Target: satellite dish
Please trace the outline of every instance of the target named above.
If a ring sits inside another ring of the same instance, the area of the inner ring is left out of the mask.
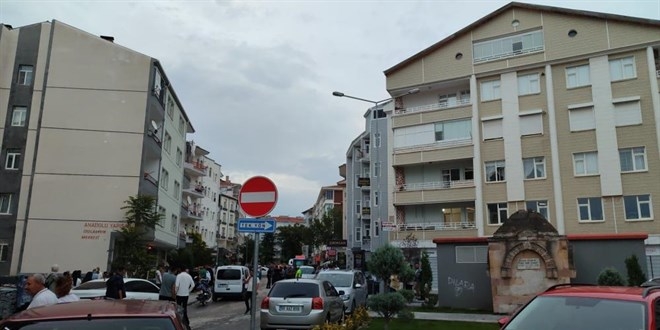
[[[154,132],[157,132],[158,131],[158,127],[159,127],[157,123],[153,120],[152,119],[151,124],[154,129]]]

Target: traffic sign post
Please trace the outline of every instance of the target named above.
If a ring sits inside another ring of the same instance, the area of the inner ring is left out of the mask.
[[[261,233],[274,233],[276,229],[276,220],[271,218],[267,219],[260,219],[242,218],[238,220],[238,232]]]

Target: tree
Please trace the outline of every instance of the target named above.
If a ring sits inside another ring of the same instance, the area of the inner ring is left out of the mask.
[[[388,330],[390,321],[394,316],[402,311],[406,308],[406,300],[399,292],[391,292],[389,293],[383,293],[369,296],[368,298],[367,305],[370,309],[376,312],[383,317],[384,321],[383,329]]]
[[[278,228],[275,237],[275,241],[281,248],[281,256],[282,260],[287,260],[294,257],[296,255],[302,254],[302,247],[309,238],[309,229],[303,225],[295,224],[297,225]]]
[[[401,241],[401,246],[405,260],[410,263],[415,261],[415,259],[419,256],[418,247],[418,241],[414,234],[415,233],[410,233]]]
[[[260,253],[260,261],[262,265],[266,265],[273,262],[274,258],[275,236],[273,233],[265,233],[261,241],[259,249]]]
[[[403,254],[401,250],[389,244],[379,248],[373,252],[369,261],[368,266],[369,271],[374,274],[380,279],[384,280],[386,288],[389,287],[390,277],[394,274],[400,274],[407,264],[405,263]]]
[[[418,285],[420,294],[420,298],[425,301],[429,294],[431,290],[433,276],[428,254],[424,251],[422,254],[421,263],[421,270],[419,278],[419,282]]]
[[[114,250],[114,254],[115,258],[112,264],[113,269],[122,266],[134,277],[146,277],[148,271],[155,265],[156,257],[149,253],[150,247],[146,235],[150,231],[155,230],[156,226],[161,226],[160,223],[163,217],[156,209],[156,198],[149,195],[137,195],[129,197],[121,208],[125,213],[123,222],[124,226],[120,229],[118,238],[115,243]]]
[[[324,214],[322,220],[316,219],[312,219],[310,223],[309,232],[309,240],[305,243],[315,248],[325,245],[331,240],[342,238],[342,219],[341,210],[334,208]]]
[[[598,279],[598,285],[611,286],[624,286],[624,279],[616,269],[612,268],[606,268],[599,274]]]
[[[243,244],[239,245],[239,250],[243,255],[243,264],[246,265],[252,265],[253,261],[254,253],[254,239],[250,236],[245,236],[245,240],[244,240]]]
[[[646,281],[646,276],[643,272],[639,263],[637,256],[633,254],[629,257],[625,259],[625,262],[627,270],[628,282],[628,286],[638,286]]]

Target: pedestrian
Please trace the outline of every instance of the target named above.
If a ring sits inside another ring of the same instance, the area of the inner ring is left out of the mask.
[[[248,314],[251,310],[250,305],[251,307],[252,299],[252,294],[253,290],[252,286],[253,278],[253,271],[251,268],[247,276],[243,283],[243,293],[246,310],[244,314]]]
[[[124,286],[124,277],[125,271],[124,267],[121,266],[116,268],[116,270],[110,278],[106,282],[106,290],[105,299],[124,299],[126,296],[126,292]]]
[[[295,278],[298,279],[302,278],[302,269],[301,267],[297,267],[297,270],[295,272]]]
[[[72,274],[72,283],[73,287],[75,287],[81,284],[82,282],[81,280],[82,274],[81,270],[75,270]]]
[[[45,277],[41,274],[37,273],[27,278],[25,290],[33,297],[32,300],[26,309],[36,308],[34,307],[53,305],[58,303],[57,296],[45,286]]]
[[[162,271],[161,271],[164,267],[163,263],[162,265],[161,263],[156,270],[155,275],[155,282],[160,288],[162,281]]]
[[[267,275],[267,283],[266,288],[269,290],[272,284],[273,276],[273,266],[272,264],[268,266]]]
[[[70,292],[72,288],[73,284],[73,278],[67,274],[65,274],[58,277],[56,281],[55,293],[58,299],[58,303],[62,303],[69,302],[78,301],[80,300],[78,296]]]
[[[168,266],[162,266],[162,282],[160,287],[159,296],[159,300],[174,301],[176,296],[175,294],[176,290],[175,286],[176,282],[176,277],[170,270]]]
[[[45,281],[45,286],[54,293],[55,287],[55,281],[60,274],[59,273],[59,265],[55,264],[51,266],[51,272],[46,276]]]
[[[95,280],[100,278],[101,274],[100,273],[100,267],[97,267],[92,270],[91,279],[91,280]]]
[[[181,306],[183,310],[183,320],[186,326],[190,327],[190,324],[187,312],[187,308],[189,296],[195,286],[194,281],[190,274],[185,271],[186,268],[182,266],[177,266],[177,273],[175,283],[175,287],[176,301],[177,305]]]

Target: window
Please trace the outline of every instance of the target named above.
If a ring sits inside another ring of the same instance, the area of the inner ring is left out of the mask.
[[[546,200],[541,200],[537,201],[527,201],[526,204],[526,209],[535,211],[541,214],[547,221],[548,217],[548,204]]]
[[[178,146],[177,148],[176,157],[176,165],[180,167],[181,167],[183,158],[183,155],[181,150]]]
[[[164,140],[163,147],[165,151],[169,154],[171,149],[171,145],[172,139],[170,134],[166,131],[164,135]]]
[[[375,222],[374,220],[374,237],[379,237],[379,236],[381,229],[380,225],[380,221],[376,220]]]
[[[0,243],[0,262],[4,262],[8,261],[9,249],[9,244],[5,243]]]
[[[361,214],[362,210],[361,201],[355,201],[356,211],[357,214]]]
[[[20,164],[21,156],[20,149],[7,149],[6,160],[5,165],[5,169],[14,170],[16,170],[20,168]]]
[[[163,207],[159,205],[158,208],[158,213],[160,217],[159,222],[161,226],[163,226],[166,219],[165,217],[166,213],[166,209]]]
[[[622,172],[627,172],[642,171],[646,170],[646,160],[645,147],[637,147],[633,148],[627,148],[619,149],[620,165]]]
[[[497,161],[486,162],[485,165],[486,178],[486,182],[500,182],[505,181],[505,160]]]
[[[639,99],[631,102],[619,102],[614,104],[615,119],[615,123],[616,127],[642,124],[642,117],[640,103]]]
[[[501,224],[508,218],[507,207],[507,203],[491,203],[487,205],[489,216],[489,224],[494,225]]]
[[[0,193],[0,214],[11,214],[11,200],[12,194],[6,193]]]
[[[542,179],[546,177],[545,172],[545,162],[544,157],[535,157],[531,158],[523,158],[523,165],[524,169],[525,179]]]
[[[593,197],[589,198],[577,198],[578,207],[578,211],[579,221],[600,221],[604,220],[603,215],[603,210],[602,199],[597,197]]]
[[[12,115],[11,126],[17,127],[21,127],[25,126],[27,117],[27,109],[28,108],[24,107],[14,106],[16,107],[13,107]]]
[[[454,93],[450,94],[439,95],[439,103],[440,107],[452,107],[457,105],[457,95]]]
[[[373,206],[378,206],[379,204],[379,193],[378,191],[374,191],[374,201]]]
[[[472,180],[474,179],[474,175],[473,170],[472,168],[465,168],[464,171],[465,180]]]
[[[31,65],[19,65],[18,80],[18,84],[21,85],[31,85],[33,80],[33,66]]]
[[[162,89],[162,80],[161,75],[158,69],[154,67],[154,84],[153,91],[155,96],[160,99],[160,97]]]
[[[543,134],[543,116],[540,112],[538,113],[520,114],[520,135],[523,136],[528,135]]]
[[[518,95],[520,96],[540,93],[540,88],[539,75],[538,73],[529,74],[518,76]]]
[[[488,246],[455,246],[455,257],[456,263],[487,263]]]
[[[325,199],[328,200],[334,200],[334,191],[332,190],[326,190],[325,193]]]
[[[481,101],[485,101],[496,100],[501,98],[500,91],[500,80],[494,80],[490,81],[481,82]]]
[[[543,34],[543,30],[534,31],[507,37],[475,43],[473,47],[474,59],[474,63],[476,63],[516,56],[539,51],[543,51],[544,47]]]
[[[179,122],[178,129],[180,133],[185,134],[184,128],[185,124],[185,122],[182,116],[179,116]]]
[[[179,200],[180,198],[180,192],[181,186],[179,182],[175,180],[174,183],[174,196],[176,200]]]
[[[355,230],[355,241],[361,241],[362,239],[362,228],[360,227],[356,227]]]
[[[652,210],[650,196],[649,194],[644,195],[624,196],[625,218],[627,220],[648,220],[652,219]]]
[[[374,162],[374,177],[378,177],[380,176],[381,166],[380,162]]]
[[[567,88],[573,88],[590,85],[590,71],[588,63],[587,65],[584,65],[572,67],[566,67],[566,82]]]
[[[610,75],[611,81],[623,80],[628,79],[636,78],[636,70],[634,56],[622,58],[609,61],[610,69]]]
[[[381,145],[381,134],[379,133],[374,133],[374,142],[375,140],[374,146],[375,148],[379,148]]]
[[[594,110],[593,106],[584,107],[569,109],[569,124],[571,132],[588,130],[595,129],[595,123]]]
[[[167,114],[170,119],[173,120],[173,115],[174,111],[175,103],[171,95],[168,94],[167,109]]]
[[[488,140],[499,139],[503,137],[503,121],[501,117],[497,119],[482,120],[483,139],[484,141]]]
[[[573,154],[574,168],[574,172],[575,176],[589,175],[593,175],[598,174],[598,163],[597,152],[587,152],[585,153],[577,153]]]
[[[161,187],[166,191],[168,190],[169,174],[167,170],[166,169],[162,169],[161,173],[161,177],[160,181],[161,183]]]
[[[459,140],[471,138],[471,119],[465,120],[456,120],[452,121],[440,122],[435,124],[435,141]]]

